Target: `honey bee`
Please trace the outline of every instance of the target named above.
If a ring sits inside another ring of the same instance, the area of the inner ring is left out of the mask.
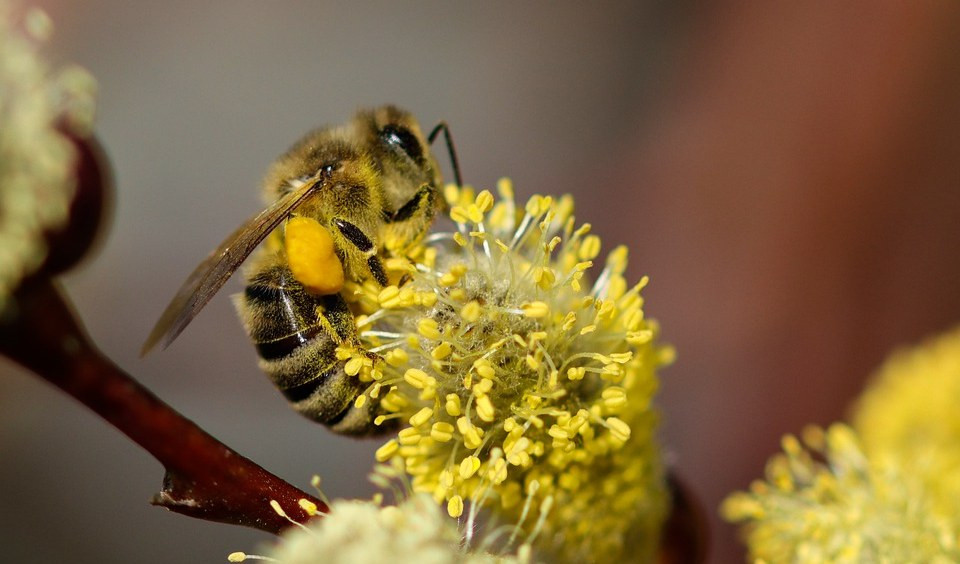
[[[142,356],[158,345],[168,347],[264,239],[271,237],[252,258],[246,273],[246,288],[236,299],[240,317],[259,354],[259,365],[298,412],[341,433],[359,435],[377,432],[373,422],[377,402],[368,402],[360,409],[353,404],[365,385],[344,372],[345,361],[336,359],[337,346],[358,343],[353,314],[340,292],[346,279],[361,283],[370,280],[383,287],[387,282],[381,255],[386,252],[385,241],[391,241],[391,250],[416,243],[425,235],[442,203],[438,188],[442,181],[439,168],[429,149],[438,134],[443,131],[458,184],[459,171],[448,127],[442,122],[425,137],[412,115],[391,105],[358,112],[348,125],[309,132],[270,167],[263,185],[269,206],[237,229],[193,271],[165,310],[143,346]]]

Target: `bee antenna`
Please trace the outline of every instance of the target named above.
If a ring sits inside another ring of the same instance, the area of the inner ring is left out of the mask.
[[[431,146],[438,134],[442,131],[450,160],[455,182],[458,187],[463,186],[457,155],[449,129],[448,124],[444,121],[440,121],[428,135],[428,141]]]

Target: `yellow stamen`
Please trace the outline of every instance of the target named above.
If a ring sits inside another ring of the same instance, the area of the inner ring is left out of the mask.
[[[453,436],[454,428],[452,424],[445,422],[437,422],[432,425],[430,436],[436,441],[441,443],[450,441]]]
[[[477,414],[483,421],[490,422],[494,421],[495,415],[495,410],[489,396],[485,395],[477,398]],[[489,380],[484,380],[485,382],[489,382]]]
[[[426,338],[435,340],[440,338],[441,335],[438,324],[435,320],[428,318],[423,318],[418,323],[418,330],[419,334]]]
[[[534,301],[522,305],[521,308],[525,316],[532,318],[544,318],[549,312],[549,305],[542,301]]]
[[[459,396],[455,393],[451,393],[446,395],[445,409],[446,413],[451,416],[455,417],[460,416],[461,412],[461,405]]]
[[[433,409],[428,407],[424,407],[409,419],[410,424],[415,427],[423,424],[427,422],[432,417],[433,413]]]

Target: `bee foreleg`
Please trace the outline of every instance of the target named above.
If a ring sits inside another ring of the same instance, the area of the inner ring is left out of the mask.
[[[427,185],[423,185],[413,197],[396,211],[389,220],[393,223],[400,223],[414,218],[418,218],[425,214],[427,220],[432,218],[434,206],[435,190]]]
[[[383,236],[384,246],[394,255],[404,255],[411,247],[416,244],[429,229],[436,211],[436,190],[430,184],[423,184],[411,199],[394,212],[387,212],[387,224]]]

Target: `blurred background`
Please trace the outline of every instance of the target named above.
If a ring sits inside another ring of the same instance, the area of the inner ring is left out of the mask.
[[[373,492],[365,477],[376,444],[337,437],[293,413],[261,374],[227,296],[241,287],[233,280],[167,352],[138,360],[139,345],[187,273],[227,234],[260,207],[258,182],[270,161],[310,127],[345,122],[357,107],[393,102],[409,109],[425,124],[449,121],[466,181],[482,188],[510,175],[519,194],[570,192],[578,197],[578,219],[591,222],[609,249],[620,242],[631,246],[631,278],[650,275],[646,308],[680,352],[676,364],[662,373],[663,440],[671,464],[696,492],[711,521],[711,562],[742,560],[734,529],[715,519],[721,497],[757,478],[784,433],[840,419],[868,376],[890,350],[960,323],[960,3],[946,0],[781,3],[664,1],[579,4],[536,3],[454,6],[443,3],[190,2],[136,3],[118,0],[41,1],[56,25],[51,51],[57,60],[78,62],[92,71],[100,84],[98,133],[111,158],[117,185],[113,225],[100,253],[64,283],[90,332],[108,354],[161,397],[236,450],[302,488],[318,473],[329,496],[364,496]],[[0,542],[5,562],[222,562],[231,550],[255,551],[267,534],[192,520],[147,505],[163,474],[159,464],[74,401],[10,364],[0,362]]]

